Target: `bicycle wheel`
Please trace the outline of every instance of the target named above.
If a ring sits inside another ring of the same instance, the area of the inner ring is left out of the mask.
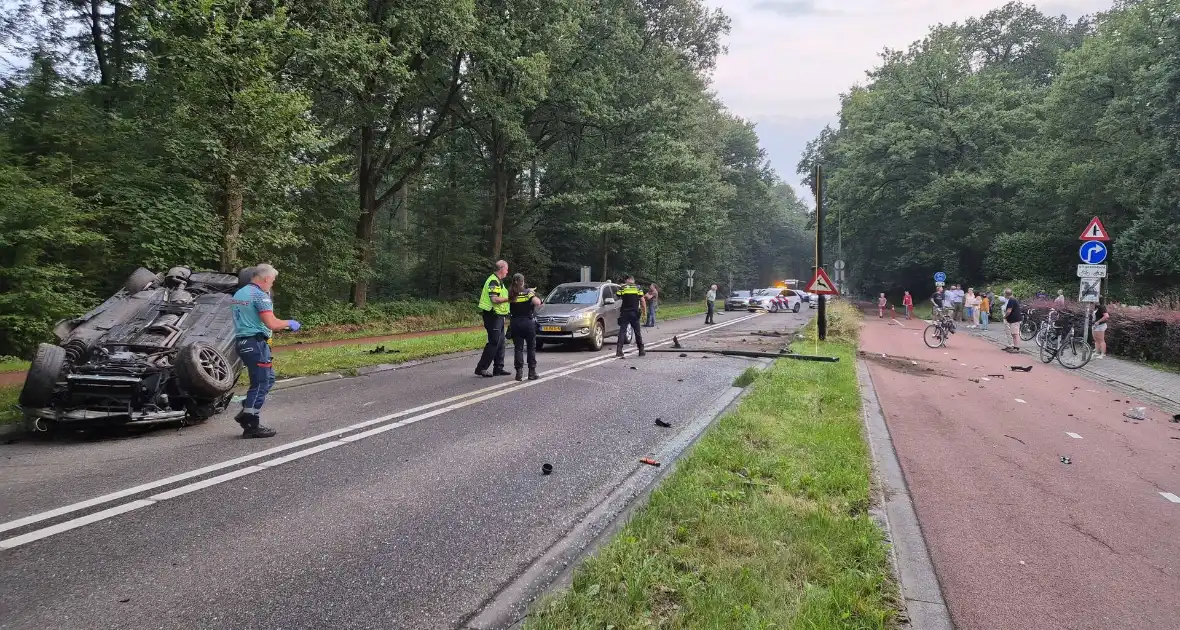
[[[1056,357],[1058,352],[1057,347],[1057,341],[1055,337],[1048,337],[1040,348],[1039,355],[1041,362],[1047,364],[1052,362]]]
[[[1035,342],[1038,347],[1044,347],[1045,341],[1049,334],[1049,329],[1047,326],[1043,326],[1035,333]]]
[[[1068,369],[1077,369],[1082,367],[1088,363],[1092,357],[1092,348],[1087,342],[1079,338],[1072,338],[1063,344],[1057,355],[1058,362],[1064,367]]]
[[[1038,328],[1036,323],[1027,318],[1021,321],[1020,330],[1020,338],[1025,341],[1033,339],[1038,333]]]
[[[937,348],[942,347],[945,343],[945,335],[939,326],[932,324],[926,327],[923,333],[923,339],[926,345],[931,348]]]

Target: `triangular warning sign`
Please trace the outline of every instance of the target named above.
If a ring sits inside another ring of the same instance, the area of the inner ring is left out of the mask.
[[[1110,241],[1109,235],[1099,218],[1096,215],[1087,226],[1080,236],[1080,240],[1085,241]]]
[[[806,292],[823,295],[834,295],[838,294],[834,284],[826,273],[822,268],[817,268],[816,275],[806,288]]]

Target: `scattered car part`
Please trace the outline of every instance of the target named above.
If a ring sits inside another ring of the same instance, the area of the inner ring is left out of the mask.
[[[550,475],[554,467],[549,463],[544,463],[542,466],[542,475]]]
[[[1010,371],[1017,371],[1026,373],[1031,372],[1033,366],[1010,366]]]
[[[638,460],[642,463],[650,466],[659,467],[661,466],[661,463],[653,459],[645,457]]]
[[[672,427],[672,424],[663,420],[660,418],[655,418],[655,425],[664,428],[668,428]]]
[[[748,351],[708,349],[686,349],[688,352],[720,354],[726,356],[735,356],[755,358],[787,358],[807,361],[828,362],[838,362],[840,357],[830,357],[811,355],[789,354]],[[658,348],[647,351],[650,352],[675,352],[675,349],[666,349]]]

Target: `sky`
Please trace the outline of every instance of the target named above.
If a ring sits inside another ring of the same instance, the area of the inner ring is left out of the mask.
[[[817,136],[826,124],[837,123],[840,94],[865,81],[866,72],[877,65],[879,53],[885,48],[902,49],[923,37],[934,24],[960,22],[1004,5],[1006,0],[705,0],[731,17],[731,32],[725,41],[729,52],[718,61],[714,76],[714,88],[731,112],[756,123],[762,146],[776,171],[806,199],[811,193],[800,184],[795,169],[807,142]],[[1113,0],[1025,0],[1051,15],[1068,15],[1071,19],[1110,8]]]

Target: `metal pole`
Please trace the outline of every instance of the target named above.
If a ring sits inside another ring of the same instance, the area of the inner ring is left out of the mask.
[[[816,204],[816,273],[823,269],[823,192],[822,167],[817,163],[814,168]],[[817,327],[817,335],[819,340],[826,340],[827,327],[826,318],[826,295],[820,294],[818,298]]]

